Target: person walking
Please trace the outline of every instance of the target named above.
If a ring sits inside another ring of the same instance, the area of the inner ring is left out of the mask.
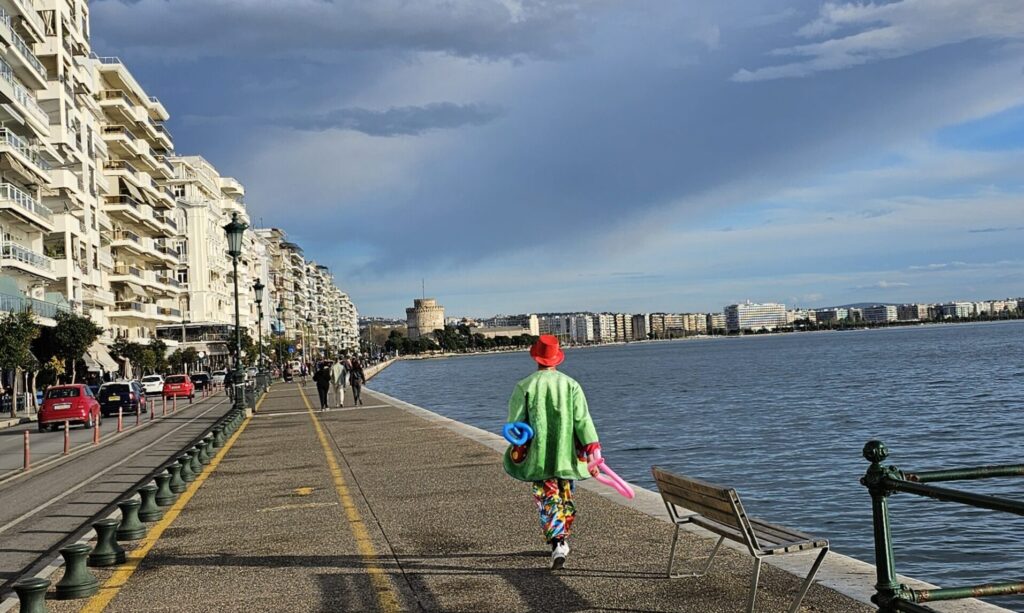
[[[352,388],[353,398],[353,406],[359,405],[363,405],[361,398],[361,388],[366,380],[364,372],[360,362],[358,358],[353,358],[350,364],[349,371],[349,383]]]
[[[586,398],[578,381],[556,370],[565,357],[556,336],[543,334],[529,351],[538,366],[537,371],[517,383],[509,400],[507,422],[527,422],[533,431],[533,437],[523,446],[510,446],[503,456],[504,469],[512,478],[530,483],[544,537],[552,552],[550,566],[554,571],[562,568],[570,551],[568,540],[577,511],[573,498],[575,481],[591,477],[587,463],[601,457],[599,438],[590,415]]]
[[[338,408],[343,408],[345,389],[345,380],[347,376],[347,371],[344,365],[343,360],[339,359],[330,367],[331,384],[334,391],[334,395]]]
[[[319,396],[320,404],[320,410],[324,411],[328,410],[328,394],[331,383],[331,377],[330,370],[326,363],[320,363],[317,368],[312,378],[316,384],[317,391]]]

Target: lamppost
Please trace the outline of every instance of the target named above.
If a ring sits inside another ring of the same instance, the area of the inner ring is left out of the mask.
[[[278,329],[277,334],[285,339],[287,338],[283,318],[284,309],[283,304],[279,302],[276,308],[278,319]],[[278,362],[277,366],[283,373],[284,367],[284,363],[287,357],[280,354],[281,343],[277,343],[274,345],[278,348],[275,352],[277,355]]]
[[[232,259],[235,308],[235,371],[232,380],[233,386],[244,382],[244,374],[241,361],[241,334],[238,277],[238,260],[241,255],[241,251],[244,233],[248,226],[244,222],[238,221],[238,212],[233,212],[231,221],[224,226],[228,242],[228,254]],[[234,394],[234,408],[245,411],[244,393],[238,393],[237,387]]]
[[[262,376],[264,370],[263,365],[262,328],[263,311],[262,306],[263,292],[265,287],[259,278],[253,285],[258,312],[258,370]]]

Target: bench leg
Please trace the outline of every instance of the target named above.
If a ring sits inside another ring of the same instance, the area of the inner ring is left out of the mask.
[[[673,574],[672,569],[677,544],[679,529],[678,523],[676,526],[671,549],[668,570],[668,578],[691,578],[704,576],[708,572],[715,557],[726,537],[720,537],[701,570],[695,573]]]
[[[826,546],[821,550],[804,581],[788,613],[796,613],[820,566],[830,549]]]
[[[748,613],[754,613],[756,600],[757,589],[759,581],[762,560],[758,557],[754,557],[754,569],[750,592],[748,610],[747,608]]]

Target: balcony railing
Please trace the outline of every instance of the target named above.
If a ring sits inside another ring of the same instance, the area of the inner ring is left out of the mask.
[[[104,169],[111,170],[124,170],[134,175],[138,173],[137,169],[130,163],[124,160],[108,160],[104,162]]]
[[[132,106],[133,102],[123,90],[102,90],[99,94],[100,101],[111,100],[121,100],[130,106]]]
[[[177,317],[181,317],[181,310],[179,309],[167,307],[158,307],[157,312],[161,315]]]
[[[53,272],[53,261],[48,257],[16,243],[10,242],[0,243],[0,258],[5,259],[12,259],[32,266],[39,269],[49,272]]]
[[[113,238],[115,240],[126,240],[131,241],[137,243],[141,243],[141,237],[135,233],[127,230],[115,230]]]
[[[0,200],[5,200],[14,203],[21,208],[51,222],[53,215],[51,210],[46,206],[38,202],[31,196],[20,189],[9,183],[0,183]]]
[[[173,137],[171,133],[165,124],[156,122],[151,122],[157,131],[164,134],[167,138],[173,141]]]
[[[105,126],[101,129],[104,135],[113,134],[119,134],[123,135],[130,140],[134,141],[138,139],[134,133],[124,126]]]
[[[176,230],[178,229],[178,225],[171,217],[164,215],[155,215],[155,218],[159,221],[171,227]]]
[[[4,144],[18,151],[25,157],[38,167],[44,170],[50,170],[51,167],[48,161],[41,157],[32,147],[27,141],[10,130],[4,127],[0,127],[0,144]]]
[[[121,194],[114,196],[106,196],[105,199],[106,204],[111,205],[125,205],[130,206],[136,209],[139,209],[141,205],[135,198],[126,194]]]
[[[142,272],[139,268],[122,263],[116,263],[114,269],[114,275],[130,275],[139,278],[143,278]]]
[[[103,64],[107,64],[109,65],[116,64],[123,64],[119,57],[113,56],[108,56],[104,57],[100,57],[96,58]]]
[[[69,312],[69,307],[64,305],[35,299],[24,296],[20,296],[4,294],[0,294],[0,311],[9,312],[30,312],[39,316],[54,319],[58,312]]]
[[[0,22],[6,25],[10,31],[11,37],[14,42],[14,45],[26,60],[45,80],[49,77],[44,65],[39,60],[29,46],[13,27],[11,16],[0,6]]]
[[[173,174],[174,172],[174,167],[167,158],[162,156],[158,156],[158,160]]]
[[[8,82],[11,86],[13,90],[15,99],[24,107],[34,114],[43,124],[49,124],[49,117],[45,111],[40,106],[32,94],[27,90],[14,73],[12,67],[4,60],[0,59],[0,78]]]
[[[139,302],[131,301],[116,301],[115,304],[115,311],[128,311],[143,312],[144,308],[143,303]]]

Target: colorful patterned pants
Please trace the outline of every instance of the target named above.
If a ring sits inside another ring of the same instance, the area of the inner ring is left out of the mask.
[[[532,482],[532,492],[539,510],[540,522],[547,543],[569,537],[575,516],[575,508],[572,496],[575,481],[559,479],[551,479],[543,481]]]

